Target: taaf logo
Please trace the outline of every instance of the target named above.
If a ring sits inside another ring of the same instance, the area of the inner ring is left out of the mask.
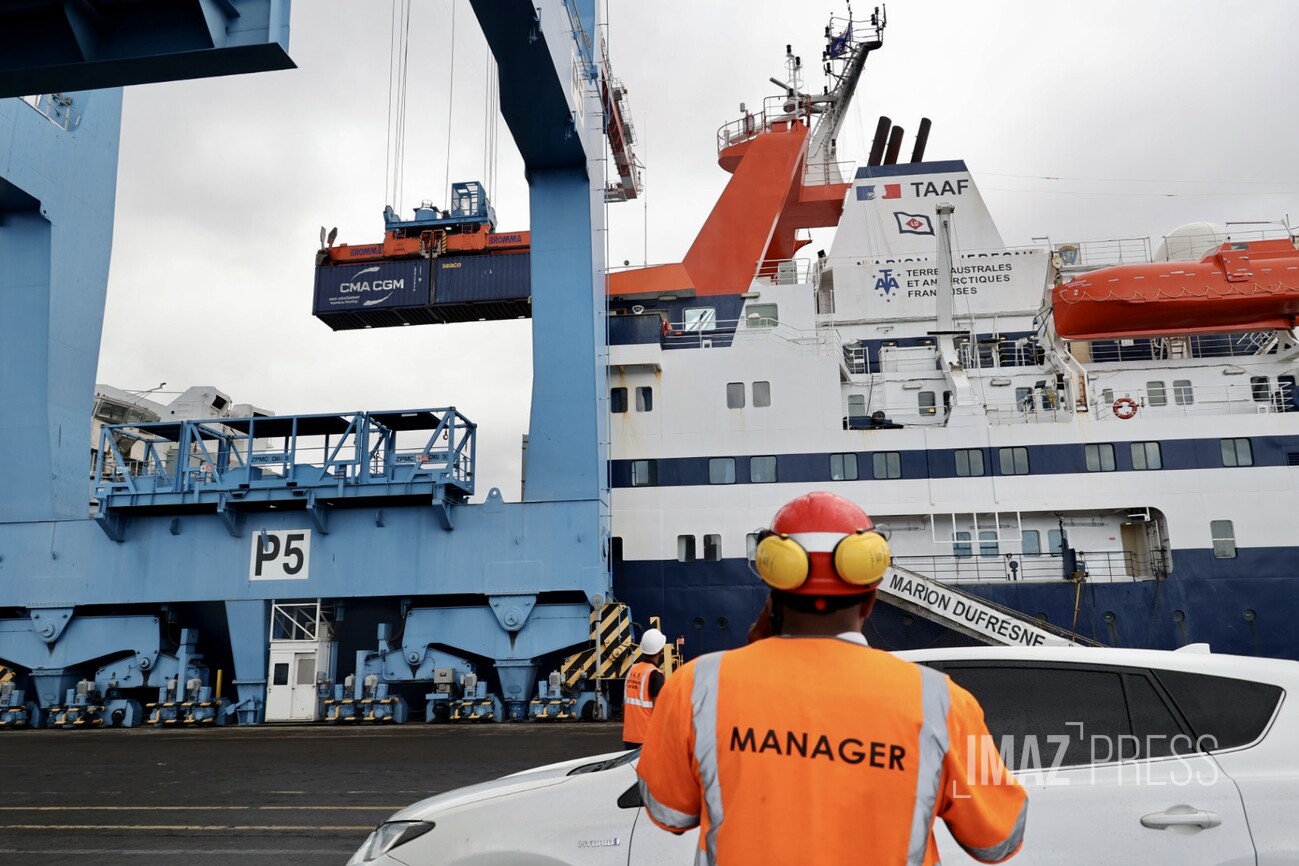
[[[892,291],[899,288],[899,281],[893,276],[891,268],[880,268],[879,275],[875,283],[875,289],[889,301],[892,299]]]
[[[877,198],[889,199],[901,197],[901,184],[882,184],[883,193],[879,195],[876,194],[877,185],[865,185],[857,187],[857,199],[866,201],[873,200]]]
[[[900,234],[934,235],[934,230],[929,216],[922,214],[914,214],[903,212],[894,212]]]

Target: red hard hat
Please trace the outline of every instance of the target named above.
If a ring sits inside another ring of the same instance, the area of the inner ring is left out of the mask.
[[[797,595],[825,596],[858,595],[875,589],[889,562],[888,543],[874,531],[874,523],[862,508],[850,500],[828,492],[813,492],[794,499],[781,508],[773,519],[769,532],[787,541],[765,547],[760,541],[756,565],[758,572],[769,585]],[[806,579],[799,582],[801,569],[805,569]],[[850,544],[839,546],[846,539],[852,539]]]

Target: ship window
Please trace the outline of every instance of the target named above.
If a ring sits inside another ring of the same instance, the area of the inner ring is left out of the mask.
[[[638,386],[636,389],[636,412],[650,412],[653,408],[653,390],[651,386]]]
[[[657,466],[655,460],[634,460],[632,464],[632,486],[657,486]]]
[[[731,457],[709,458],[709,484],[730,484],[735,483],[735,459]]]
[[[778,324],[778,313],[776,304],[750,304],[745,307],[745,318],[747,327],[756,328],[772,327]]]
[[[979,533],[980,546],[979,555],[982,557],[994,557],[999,555],[998,534],[996,530],[981,530]]]
[[[1246,438],[1237,438],[1233,439],[1224,439],[1220,440],[1222,461],[1224,467],[1249,466],[1253,465],[1252,450],[1250,440]]]
[[[970,532],[961,531],[953,533],[953,556],[960,558],[972,557],[972,546],[970,542],[971,536]]]
[[[1147,401],[1150,406],[1163,406],[1167,405],[1167,399],[1166,386],[1163,381],[1148,381],[1146,384]]]
[[[1061,556],[1064,544],[1064,535],[1062,531],[1057,529],[1048,530],[1048,551],[1051,556]]]
[[[1135,442],[1130,444],[1133,470],[1156,470],[1162,468],[1162,461],[1160,445],[1158,442]]]
[[[1173,385],[1173,390],[1174,400],[1177,405],[1190,405],[1194,403],[1193,388],[1190,380],[1174,380]]]
[[[985,475],[984,455],[982,449],[957,449],[955,455],[956,475],[962,477],[981,476]]]
[[[1229,520],[1212,520],[1210,524],[1214,557],[1220,559],[1229,559],[1236,558],[1237,553],[1233,522]]]
[[[935,392],[929,391],[923,391],[918,393],[918,401],[919,413],[922,415],[936,415],[936,397]]]
[[[1021,538],[1021,549],[1023,555],[1041,555],[1040,531],[1036,530],[1023,530]]]
[[[854,480],[858,479],[858,468],[857,455],[854,453],[830,454],[830,476],[833,481]]]
[[[1005,475],[1022,475],[1029,474],[1028,448],[1020,447],[1002,448],[998,450],[1000,474]]]
[[[696,560],[696,544],[694,535],[679,535],[677,541],[677,560],[680,562],[692,562]]]
[[[1020,411],[1029,411],[1033,409],[1032,394],[1032,389],[1027,387],[1017,387],[1015,391],[1016,408]]]
[[[753,391],[752,395],[754,407],[769,407],[771,403],[770,381],[755,381],[753,384]]]
[[[873,474],[876,479],[901,478],[900,452],[876,452],[873,456]]]
[[[756,549],[758,542],[758,533],[753,532],[746,534],[746,556],[749,562],[753,562],[756,554]]]
[[[1085,463],[1087,472],[1110,471],[1115,471],[1115,457],[1113,444],[1108,443],[1085,444]]]
[[[720,534],[707,534],[703,536],[703,559],[706,561],[719,561],[722,559],[721,552],[721,538]]]
[[[612,536],[610,539],[609,556],[612,564],[619,564],[623,562],[623,538],[620,536]]]
[[[755,483],[773,483],[777,481],[777,460],[775,456],[755,456],[750,458],[750,482]]]
[[[705,307],[701,308],[686,308],[683,312],[683,327],[685,331],[690,332],[711,331],[716,329],[716,312],[714,307]]]
[[[865,402],[865,397],[861,394],[848,394],[848,414],[850,418],[863,417],[866,415]]]
[[[1253,400],[1257,402],[1269,402],[1271,398],[1270,387],[1270,379],[1266,376],[1254,376],[1250,378],[1251,386],[1251,395]]]
[[[626,387],[616,387],[611,389],[610,394],[610,411],[613,413],[626,413],[628,409],[628,391]]]
[[[727,398],[727,407],[732,409],[737,408],[743,408],[745,405],[745,385],[741,382],[733,382],[727,384],[726,388]]]

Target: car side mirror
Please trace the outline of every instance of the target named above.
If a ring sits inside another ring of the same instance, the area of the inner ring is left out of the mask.
[[[643,803],[640,792],[639,783],[633,785],[618,798],[617,803],[618,807],[624,809],[641,807]]]

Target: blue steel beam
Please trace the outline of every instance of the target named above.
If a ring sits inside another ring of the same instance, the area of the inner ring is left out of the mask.
[[[291,0],[9,0],[0,7],[0,97],[107,88],[136,84],[295,68],[287,52]]]
[[[66,127],[19,99],[0,100],[0,311],[0,460],[0,522],[87,518],[86,462],[91,451],[89,420],[95,385],[112,236],[121,102],[121,90],[63,94],[66,106],[80,121]]]

